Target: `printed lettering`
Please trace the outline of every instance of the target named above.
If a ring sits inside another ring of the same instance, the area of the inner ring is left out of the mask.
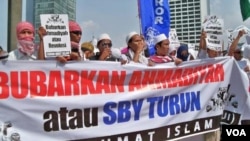
[[[44,131],[49,132],[53,131],[66,130],[71,130],[79,128],[84,128],[84,127],[88,128],[96,126],[98,126],[98,108],[76,109],[69,110],[65,107],[61,107],[59,111],[49,111],[45,112],[43,117],[45,121],[44,124]]]
[[[110,125],[110,124],[114,124],[115,122],[120,123],[126,122],[132,119],[133,120],[135,121],[140,119],[140,114],[143,102],[143,99],[139,99],[141,100],[123,101],[122,101],[118,103],[113,102],[109,102],[105,104],[103,110],[107,115],[108,116],[104,116],[103,119],[104,123]],[[134,115],[134,117],[131,116]]]

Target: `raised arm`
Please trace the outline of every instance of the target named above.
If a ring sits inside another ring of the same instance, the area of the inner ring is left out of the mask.
[[[206,50],[206,36],[207,38],[206,32],[202,30],[200,38],[200,44],[199,42],[200,47],[199,45],[199,50],[202,50],[200,49],[205,50]]]
[[[245,30],[240,30],[238,33],[237,37],[235,38],[230,46],[228,53],[228,56],[233,56],[234,52],[238,45],[240,38],[246,33]]]
[[[46,34],[46,32],[45,28],[41,27],[39,27],[38,32],[38,33],[40,40],[38,54],[38,60],[45,60],[44,49],[44,45],[43,38]]]

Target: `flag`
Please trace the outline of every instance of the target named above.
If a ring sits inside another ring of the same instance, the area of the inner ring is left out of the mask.
[[[145,38],[150,56],[153,55],[154,55],[155,51],[154,46],[154,38],[155,36],[160,34],[163,33],[168,37],[170,28],[170,12],[168,0],[160,0],[162,1],[156,0],[138,0],[138,6],[141,30],[142,33]]]
[[[242,14],[243,21],[244,21],[250,17],[250,4],[249,0],[240,0],[241,16]]]

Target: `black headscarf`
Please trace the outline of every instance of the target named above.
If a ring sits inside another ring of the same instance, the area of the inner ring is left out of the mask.
[[[188,46],[186,45],[182,45],[178,48],[177,53],[177,58],[184,60],[182,61],[187,61],[189,54],[188,50]],[[187,51],[187,55],[183,56],[185,55],[182,55],[182,51],[183,51],[186,50]]]

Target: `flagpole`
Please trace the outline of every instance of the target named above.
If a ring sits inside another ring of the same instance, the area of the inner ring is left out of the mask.
[[[139,0],[137,0],[138,14],[139,23],[140,33],[142,36],[142,30],[141,21],[141,17],[140,8],[140,4]]]

